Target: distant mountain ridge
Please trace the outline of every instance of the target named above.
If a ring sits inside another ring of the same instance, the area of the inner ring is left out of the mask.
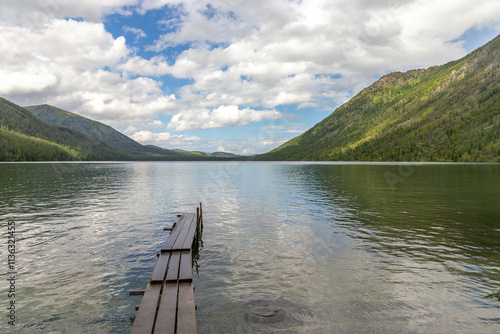
[[[220,152],[209,153],[194,151],[190,151],[175,149],[167,149],[152,145],[143,145],[126,136],[107,125],[78,115],[56,107],[44,104],[26,107],[32,114],[49,123],[56,125],[68,127],[91,136],[98,138],[114,149],[131,155],[160,157],[165,156],[191,160],[201,158],[237,158],[241,156],[232,153]]]
[[[89,119],[59,108],[44,104],[26,107],[32,114],[45,121],[51,124],[67,127],[97,138],[101,140],[111,147],[121,152],[133,155],[158,155],[177,156],[180,154],[172,150],[163,149],[158,147],[148,146],[142,145],[105,124],[95,121]]]
[[[301,135],[292,139],[273,151],[255,157],[256,160],[354,160],[377,161],[489,161],[500,162],[500,35],[492,41],[463,58],[443,65],[424,69],[390,73],[362,91],[322,121]]]
[[[142,145],[105,124],[91,120],[59,108],[47,105],[37,105],[24,108],[0,97],[0,161],[49,161],[72,160],[108,160],[112,161],[151,160],[224,160],[240,158],[239,156],[223,152],[207,153],[178,150],[170,150],[151,145]]]
[[[127,155],[115,150],[99,139],[82,133],[70,128],[50,124],[38,118],[25,109],[0,97],[0,161],[35,161],[58,160],[117,160],[126,159]]]

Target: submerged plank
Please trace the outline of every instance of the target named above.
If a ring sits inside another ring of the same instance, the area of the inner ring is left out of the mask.
[[[154,334],[174,334],[175,330],[176,311],[177,303],[177,293],[178,289],[176,283],[172,283],[170,284],[165,284],[163,290],[162,294],[154,331]]]
[[[141,302],[140,307],[132,328],[131,334],[151,333],[153,329],[154,321],[156,313],[161,287],[162,286],[157,284],[153,285],[150,285],[149,282]]]
[[[193,288],[191,283],[179,283],[178,294],[177,329],[177,334],[196,334],[197,330],[196,317]]]

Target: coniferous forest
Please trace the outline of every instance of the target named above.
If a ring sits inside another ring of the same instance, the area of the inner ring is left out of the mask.
[[[337,160],[382,161],[452,161],[466,162],[479,161],[500,162],[500,36],[489,43],[460,60],[422,70],[413,70],[403,73],[397,72],[386,75],[353,98],[311,129],[270,152],[256,157],[257,160]]]

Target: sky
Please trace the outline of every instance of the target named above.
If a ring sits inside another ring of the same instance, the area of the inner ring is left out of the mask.
[[[500,0],[488,0],[206,0],[2,0],[0,7],[0,96],[22,106],[49,104],[109,125],[139,142],[172,149],[198,150],[208,152],[222,151],[248,155],[266,152],[299,135],[332,113],[338,107],[387,73],[444,64],[462,57],[500,34]]]

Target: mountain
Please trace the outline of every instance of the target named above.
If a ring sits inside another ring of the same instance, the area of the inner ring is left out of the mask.
[[[493,40],[460,60],[429,68],[388,74],[358,94],[336,110],[332,114],[309,130],[272,151],[255,157],[256,160],[349,160],[372,161],[487,161],[500,162],[500,35]]]
[[[237,158],[242,157],[242,156],[227,152],[223,152],[217,151],[219,152],[210,153],[210,156],[213,157],[230,158]]]
[[[180,150],[170,150],[151,145],[142,145],[115,130],[109,126],[80,116],[59,108],[47,105],[39,105],[23,108],[0,97],[0,161],[50,161],[73,160],[127,160],[233,160],[239,156],[228,153],[218,152],[214,153],[192,152]]]
[[[209,153],[198,151],[187,151],[179,149],[175,149],[174,151],[179,153],[188,154],[206,157],[217,158],[226,158],[233,159],[246,158],[243,156],[227,152],[223,152],[217,151],[218,152]]]
[[[152,145],[143,145],[115,130],[111,127],[102,123],[95,121],[86,118],[62,109],[45,104],[25,107],[26,109],[39,118],[51,124],[68,127],[91,136],[99,138],[109,146],[119,151],[130,155],[156,159],[167,158],[171,158],[183,160],[197,160],[207,158],[236,158],[240,156],[223,152],[207,153],[194,151],[176,150],[171,150]]]
[[[62,109],[44,104],[40,105],[24,107],[34,115],[43,120],[52,124],[67,127],[97,138],[101,140],[111,147],[121,152],[132,155],[145,156],[179,156],[178,152],[153,146],[146,146],[140,144],[109,126],[99,122],[91,120]]]
[[[38,118],[25,109],[0,97],[0,161],[29,161],[52,160],[117,160],[128,159],[127,155],[112,148],[98,138],[90,136],[69,128],[50,124]]]

